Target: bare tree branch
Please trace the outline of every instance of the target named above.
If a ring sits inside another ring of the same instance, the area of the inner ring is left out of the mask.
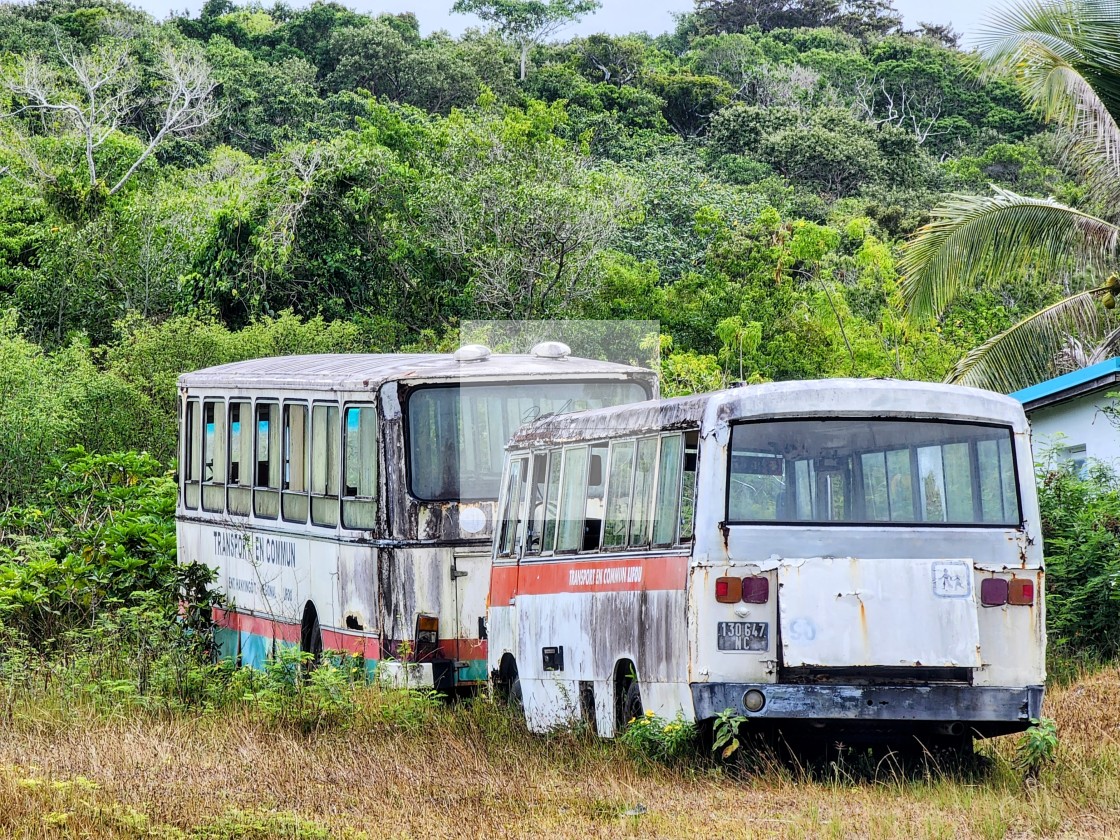
[[[53,69],[40,54],[27,56],[4,84],[14,97],[24,103],[0,118],[9,120],[26,112],[37,113],[64,133],[76,135],[83,144],[89,185],[94,187],[99,181],[96,152],[132,115],[142,103],[137,100],[139,77],[125,41],[114,41],[87,52],[78,52],[62,44],[56,34],[56,51],[63,68]],[[206,125],[217,113],[212,96],[216,85],[204,60],[195,52],[166,47],[162,50],[159,73],[163,81],[154,103],[162,106],[163,114],[159,129],[149,137],[146,148],[109,190],[110,196],[119,192],[140,167],[169,135],[187,134]],[[32,170],[39,168],[26,156],[27,148],[16,148]]]

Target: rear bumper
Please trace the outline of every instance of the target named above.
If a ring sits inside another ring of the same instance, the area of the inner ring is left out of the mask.
[[[745,717],[773,720],[830,720],[860,722],[945,722],[1021,724],[1024,728],[1031,719],[1040,717],[1044,690],[1041,685],[1016,688],[956,685],[896,686],[744,684],[736,683],[695,683],[691,685],[696,719],[701,720],[711,718],[728,708]],[[765,699],[765,705],[757,712],[749,712],[744,705],[744,694],[751,690],[761,691]]]

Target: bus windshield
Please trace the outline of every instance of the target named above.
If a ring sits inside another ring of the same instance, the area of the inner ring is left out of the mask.
[[[596,382],[553,381],[537,383],[458,385],[419,388],[410,395],[407,402],[410,485],[414,496],[422,501],[485,500],[498,498],[505,446],[514,432],[523,424],[549,413],[565,413],[642,401],[648,398],[646,388],[638,382]]]
[[[1010,428],[948,421],[888,419],[825,419],[741,423],[733,428],[728,493],[728,521],[734,523],[817,522],[821,523],[986,525],[1017,526],[1021,520]]]

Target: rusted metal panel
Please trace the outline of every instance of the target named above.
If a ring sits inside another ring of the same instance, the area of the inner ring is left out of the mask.
[[[722,683],[713,685],[694,685],[692,689],[698,718],[709,718],[727,709],[751,718],[904,722],[915,721],[1026,723],[1040,716],[1043,693],[1043,686],[985,688],[962,685],[894,686],[836,685],[782,685],[739,683]],[[756,712],[749,711],[743,704],[744,693],[754,690],[762,693],[766,704]]]
[[[778,568],[780,628],[783,666],[859,667],[864,666],[980,667],[977,610],[971,561],[958,559],[910,560],[818,557],[783,561]]]
[[[459,362],[448,354],[322,354],[264,358],[226,364],[184,374],[179,379],[180,386],[192,389],[242,387],[264,390],[294,390],[357,391],[373,389],[388,381],[439,381],[504,382],[513,379],[533,380],[588,375],[634,379],[640,369],[615,363],[573,358],[553,359],[527,354],[494,354],[482,361]]]

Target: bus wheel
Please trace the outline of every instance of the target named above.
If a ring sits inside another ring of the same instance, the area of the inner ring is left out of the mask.
[[[499,702],[520,711],[523,707],[521,686],[516,663],[510,654],[506,654],[502,660],[495,681],[495,694]]]
[[[627,686],[624,702],[624,720],[628,723],[644,715],[644,707],[638,682],[636,679],[632,679]]]
[[[321,629],[316,610],[312,603],[308,602],[305,608],[301,629],[301,652],[310,655],[309,667],[314,668],[321,662],[323,646]]]

